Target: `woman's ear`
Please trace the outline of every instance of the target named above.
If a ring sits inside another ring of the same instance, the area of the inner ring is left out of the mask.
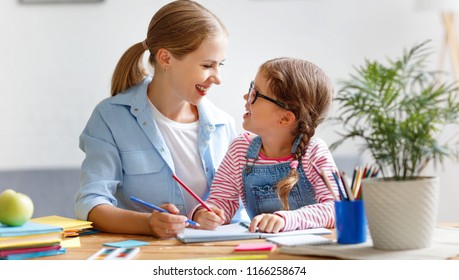
[[[161,68],[161,69],[166,70],[169,66],[171,62],[171,54],[167,49],[161,48],[157,51],[156,56],[156,60]]]
[[[286,125],[288,126],[295,122],[296,120],[295,114],[293,112],[285,110],[285,111],[282,116],[280,120],[280,124],[282,125]]]

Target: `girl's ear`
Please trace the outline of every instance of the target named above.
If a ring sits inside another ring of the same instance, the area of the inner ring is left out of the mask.
[[[156,56],[156,60],[161,68],[161,69],[166,70],[169,66],[171,62],[171,54],[167,49],[161,48],[157,51]]]
[[[280,120],[280,124],[283,125],[289,126],[290,125],[296,121],[296,118],[293,112],[285,110],[285,111],[282,116]]]

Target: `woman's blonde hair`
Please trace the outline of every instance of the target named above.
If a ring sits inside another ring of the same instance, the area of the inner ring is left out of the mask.
[[[294,160],[300,161],[311,138],[314,136],[316,127],[325,119],[332,102],[333,90],[333,86],[328,76],[317,66],[310,62],[298,59],[284,57],[270,60],[260,66],[259,71],[267,80],[269,85],[269,91],[274,95],[276,99],[282,102],[288,106],[289,111],[293,112],[296,117],[298,122],[297,129],[294,133],[294,137],[300,137],[299,143],[294,154]],[[276,190],[284,210],[289,210],[288,200],[288,196],[291,190],[298,180],[297,168],[293,168],[288,175],[277,183]]]
[[[203,6],[193,1],[187,0],[179,0],[170,3],[164,6],[157,11],[150,22],[145,42],[140,42],[133,45],[123,54],[116,67],[112,76],[111,95],[114,96],[130,87],[139,83],[144,79],[148,72],[145,68],[142,60],[145,49],[144,43],[149,51],[149,63],[154,67],[156,62],[156,53],[161,48],[167,49],[175,58],[179,59],[188,54],[198,49],[202,42],[206,39],[214,37],[221,33],[228,35],[227,29],[219,18]]]

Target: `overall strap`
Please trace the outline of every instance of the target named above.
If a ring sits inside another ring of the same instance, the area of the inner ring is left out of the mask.
[[[292,147],[291,152],[293,154],[295,154],[298,146],[301,140],[303,135],[301,134],[296,137]]]
[[[248,174],[252,172],[252,168],[255,162],[258,158],[258,155],[261,148],[262,142],[260,137],[256,135],[252,140],[249,145],[249,147],[247,151],[245,156],[246,160],[246,164],[244,170],[244,174]]]
[[[260,136],[255,136],[250,143],[249,147],[246,153],[246,159],[258,159],[258,155],[261,148],[262,143],[261,138]]]

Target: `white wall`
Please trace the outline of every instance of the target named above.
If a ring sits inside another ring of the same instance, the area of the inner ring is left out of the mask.
[[[25,5],[16,0],[0,1],[0,169],[19,169],[41,167],[79,167],[84,154],[78,149],[78,138],[93,108],[99,101],[108,96],[111,74],[121,54],[131,45],[144,39],[149,21],[156,10],[169,1],[137,0],[106,0],[102,3],[90,4]],[[276,0],[201,0],[200,2],[222,18],[231,34],[229,49],[223,72],[223,85],[215,87],[209,98],[232,114],[240,129],[244,110],[242,97],[261,63],[268,59],[279,56],[291,56],[307,59],[319,65],[336,81],[347,77],[353,66],[361,63],[365,57],[379,59],[401,55],[401,50],[428,39],[433,39],[433,46],[439,50],[442,37],[442,27],[438,14],[414,10],[414,0]],[[448,162],[441,174],[441,184],[439,221],[459,221],[459,190],[453,172],[458,170],[459,165]],[[329,144],[337,138],[335,128],[325,123],[317,132]],[[355,145],[350,143],[336,152],[355,151]]]

